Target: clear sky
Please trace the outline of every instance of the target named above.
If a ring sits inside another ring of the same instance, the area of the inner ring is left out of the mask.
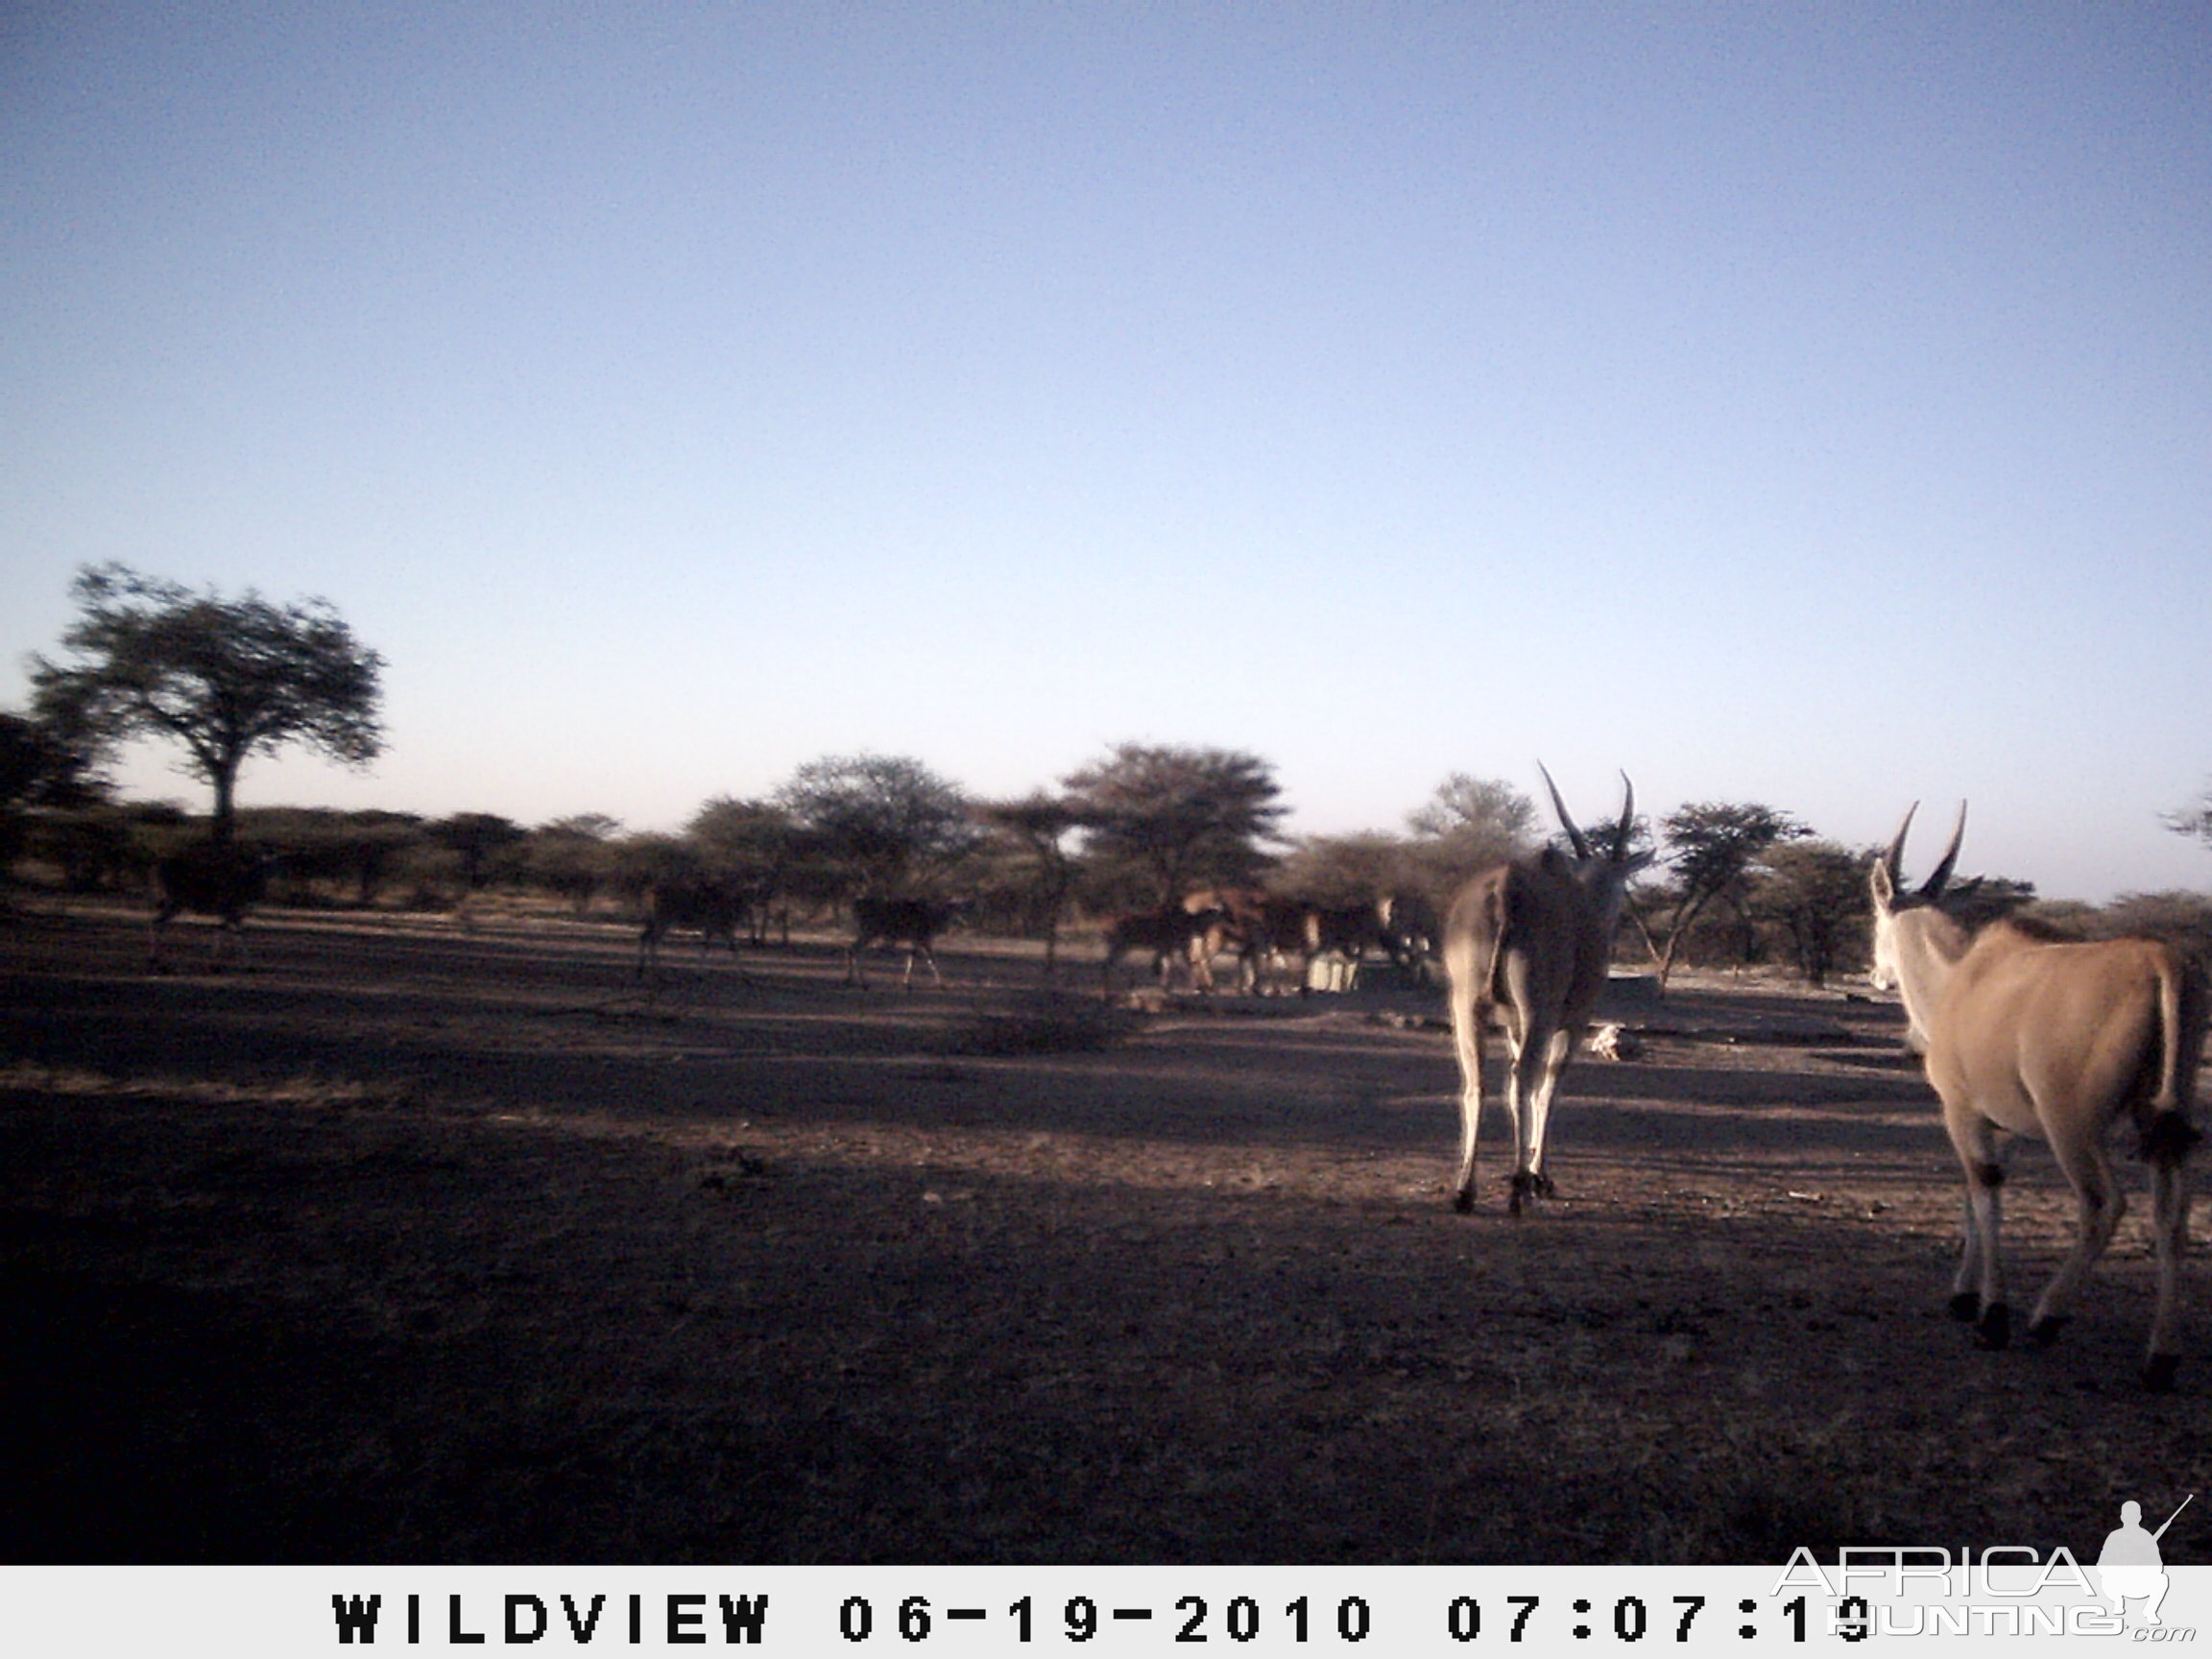
[[[0,7],[0,707],[24,702],[24,655],[56,649],[76,567],[111,558],[197,586],[327,598],[386,660],[387,755],[365,776],[304,761],[250,765],[241,800],[679,825],[710,796],[764,794],[822,755],[907,754],[984,795],[1046,786],[1122,739],[1244,748],[1274,762],[1301,833],[1395,827],[1454,770],[1538,787],[1543,757],[1586,821],[1612,809],[1625,766],[1646,807],[1758,799],[1849,843],[1883,841],[1916,797],[1934,842],[1960,796],[1974,802],[1964,864],[2076,897],[2212,882],[2212,854],[2158,823],[2212,781],[2212,10],[2172,5],[335,5],[290,2]],[[204,799],[153,750],[127,770],[132,792]]]

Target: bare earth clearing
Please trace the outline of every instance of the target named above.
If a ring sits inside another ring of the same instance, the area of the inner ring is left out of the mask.
[[[752,981],[675,942],[656,993],[636,988],[627,929],[276,917],[256,926],[252,972],[205,974],[204,928],[180,928],[175,976],[147,976],[137,915],[36,902],[0,922],[0,1472],[13,1561],[1759,1562],[1847,1542],[2064,1545],[2089,1559],[2127,1498],[2159,1513],[2212,1480],[2212,1367],[2198,1248],[2189,1353],[2176,1396],[2135,1387],[2152,1296],[2139,1168],[2127,1166],[2133,1209],[2073,1327],[2053,1350],[1981,1354],[1943,1313],[1960,1200],[1954,1163],[1890,1007],[1710,983],[1627,1016],[1651,1032],[1637,1061],[1576,1063],[1552,1125],[1558,1201],[1510,1224],[1492,1159],[1474,1217],[1449,1212],[1456,1083],[1435,993],[1172,1002],[1153,1014],[1101,1008],[1092,960],[1069,965],[1070,998],[1043,995],[1034,957],[956,938],[943,954],[950,989],[900,995],[894,957],[857,993],[826,940],[745,957]],[[2072,1222],[2056,1170],[2030,1148],[2007,1194],[2014,1301],[2031,1301]],[[2164,1542],[2168,1560],[2212,1559],[2212,1509],[2194,1504]]]

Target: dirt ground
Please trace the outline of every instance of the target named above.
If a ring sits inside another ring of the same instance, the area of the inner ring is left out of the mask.
[[[169,976],[147,974],[137,915],[32,900],[0,920],[0,1475],[11,1561],[827,1562],[1767,1562],[1846,1542],[2023,1544],[2091,1553],[2127,1498],[2160,1513],[2212,1483],[2212,1374],[2200,1304],[2176,1395],[2136,1387],[2152,1291],[2140,1197],[2072,1327],[2054,1349],[1981,1353],[1944,1312],[1960,1197],[1955,1166],[1888,1006],[1708,980],[1624,1012],[1643,1055],[1576,1063],[1552,1126],[1557,1200],[1512,1223],[1492,1158],[1477,1214],[1450,1212],[1456,1079],[1432,991],[1103,1005],[1091,957],[1048,994],[1033,952],[955,938],[943,989],[902,994],[888,957],[866,992],[843,988],[832,941],[711,960],[672,945],[656,987],[632,980],[633,935],[614,926],[275,916],[257,921],[249,971],[209,973],[197,928]],[[2008,1193],[2014,1302],[2032,1301],[2071,1223],[2056,1170],[2030,1149]],[[2164,1542],[2168,1560],[2212,1560],[2212,1510],[2194,1504]]]

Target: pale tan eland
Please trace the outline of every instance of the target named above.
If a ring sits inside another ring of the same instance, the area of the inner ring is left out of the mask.
[[[2070,942],[2019,920],[1999,920],[1972,933],[1937,906],[1957,855],[1965,817],[1963,804],[1951,842],[1932,878],[1913,893],[1902,894],[1901,858],[1912,810],[1869,876],[1874,914],[1873,984],[1899,992],[1966,1181],[1964,1238],[1950,1308],[1957,1318],[1974,1321],[1983,1346],[2004,1348],[2011,1332],[1998,1255],[2007,1154],[2023,1135],[2045,1141],[2079,1204],[2076,1242],[2033,1309],[2027,1334],[2039,1346],[2055,1339],[2090,1271],[2112,1238],[2126,1207],[2107,1151],[2108,1133],[2125,1118],[2150,1169],[2157,1290],[2143,1382],[2155,1391],[2172,1388],[2177,1366],[2178,1281],[2187,1227],[2186,1156],[2200,1134],[2188,1118],[2206,1017],[2203,992],[2177,950],[2147,937]]]
[[[1559,1083],[1604,983],[1627,883],[1654,855],[1628,853],[1634,823],[1633,784],[1624,777],[1623,811],[1606,848],[1597,851],[1575,825],[1548,771],[1544,779],[1574,856],[1550,847],[1537,855],[1498,865],[1471,878],[1457,893],[1445,921],[1443,949],[1455,1049],[1460,1071],[1461,1152],[1454,1207],[1464,1213],[1473,1207],[1482,1094],[1481,1066],[1485,1034],[1495,1010],[1503,1014],[1507,1048],[1503,1098],[1515,1140],[1508,1212],[1518,1217],[1528,1199],[1554,1194],[1543,1167],[1549,1114]]]

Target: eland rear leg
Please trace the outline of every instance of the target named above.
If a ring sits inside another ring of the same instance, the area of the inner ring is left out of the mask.
[[[1945,1097],[1945,1124],[1965,1175],[1967,1214],[1960,1268],[1954,1282],[1951,1309],[1954,1316],[1976,1321],[1978,1342],[1985,1348],[2000,1349],[2009,1344],[2010,1319],[2003,1284],[1999,1249],[2005,1161],[1992,1124],[1968,1106],[1956,1106]]]
[[[2053,1135],[2052,1150],[2076,1197],[2078,1215],[2075,1243],[2036,1303],[2030,1324],[2029,1337],[2039,1346],[2049,1346],[2068,1321],[2070,1308],[2094,1266],[2109,1245],[2127,1207],[2101,1142],[2094,1139],[2069,1144],[2062,1136]]]
[[[1952,1317],[1961,1322],[1971,1323],[1978,1319],[1981,1308],[1979,1238],[1974,1215],[1971,1194],[1961,1199],[1961,1218],[1959,1264],[1954,1276],[1948,1307]]]
[[[1453,1202],[1457,1213],[1472,1211],[1477,1172],[1477,1156],[1481,1108],[1483,1032],[1489,1010],[1478,1004],[1471,990],[1464,992],[1455,977],[1450,998],[1455,1055],[1461,1073],[1460,1106],[1461,1125],[1460,1156]]]
[[[1525,1203],[1536,1194],[1544,1179],[1527,1168],[1527,1108],[1531,1092],[1527,1082],[1529,1056],[1535,1052],[1523,1039],[1509,1040],[1509,1058],[1503,1084],[1504,1102],[1513,1144],[1513,1164],[1509,1184],[1508,1215],[1516,1220],[1522,1215]]]
[[[1543,1168],[1549,1116],[1558,1084],[1573,1050],[1575,1034],[1569,1030],[1553,1030],[1517,1054],[1514,1068],[1515,1108],[1512,1114],[1515,1138],[1515,1166],[1510,1213],[1518,1216],[1526,1200],[1556,1196],[1554,1187]]]
[[[2186,1247],[2190,1197],[2185,1167],[2178,1156],[2164,1158],[2153,1155],[2152,1169],[2154,1253],[2157,1274],[2156,1301],[2146,1363],[2142,1378],[2145,1387],[2157,1393],[2173,1389],[2179,1361],[2176,1326],[2180,1315],[2180,1273]]]

